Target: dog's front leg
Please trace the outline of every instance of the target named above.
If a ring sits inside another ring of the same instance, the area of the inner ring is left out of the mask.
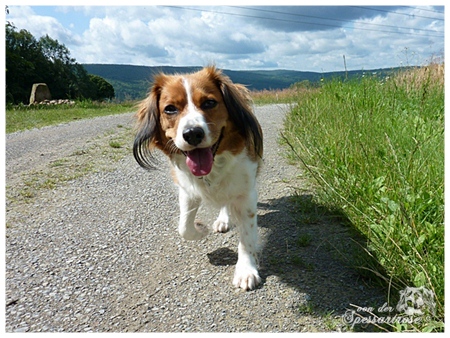
[[[180,217],[179,222],[179,232],[182,237],[187,240],[199,240],[205,237],[208,233],[207,229],[202,229],[195,226],[195,217],[199,208],[201,200],[193,197],[186,193],[183,188],[180,187],[179,192]]]
[[[227,206],[223,206],[220,210],[220,211],[219,215],[217,219],[213,224],[213,230],[216,232],[223,233],[228,232],[230,228],[229,219],[228,208]]]
[[[260,283],[261,279],[258,273],[257,268],[258,239],[257,216],[257,195],[256,191],[252,191],[246,200],[239,199],[234,204],[232,209],[236,218],[240,236],[240,240],[238,248],[238,261],[236,265],[235,273],[233,283],[235,287],[239,287],[245,290],[252,290]]]

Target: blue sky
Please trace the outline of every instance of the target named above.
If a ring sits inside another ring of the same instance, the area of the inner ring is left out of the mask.
[[[76,9],[75,7],[55,6],[32,6],[33,11],[39,16],[48,16],[56,18],[65,28],[70,30],[74,32],[75,34],[82,35],[84,31],[88,30],[91,17],[92,16],[84,14],[81,9]]]
[[[444,6],[429,6],[412,1],[395,6],[368,6],[351,3],[347,6],[252,6],[227,2],[227,6],[195,6],[185,2],[170,2],[171,6],[152,6],[131,2],[122,5],[104,6],[107,2],[90,2],[82,6],[36,6],[37,1],[20,6],[12,3],[5,18],[19,29],[27,29],[37,38],[46,34],[67,46],[78,63],[109,63],[143,65],[202,66],[212,62],[225,69],[287,69],[322,72],[343,70],[343,54],[346,59],[348,69],[369,69],[426,64],[433,58],[444,58]]]

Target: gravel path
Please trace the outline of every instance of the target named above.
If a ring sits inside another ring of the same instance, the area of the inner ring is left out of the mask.
[[[139,167],[132,157],[132,114],[93,119],[7,135],[6,142],[6,282],[6,332],[178,332],[182,331],[209,332],[261,332],[346,331],[341,316],[351,304],[370,306],[383,304],[383,292],[369,286],[339,259],[339,253],[350,245],[348,229],[324,216],[305,221],[292,202],[291,196],[299,191],[306,202],[310,195],[298,169],[288,164],[283,155],[284,149],[278,143],[278,134],[288,107],[283,105],[255,107],[264,132],[265,164],[259,179],[260,192],[258,217],[262,246],[260,273],[264,283],[255,290],[245,293],[232,286],[234,266],[237,260],[237,235],[235,229],[225,234],[212,234],[198,242],[185,242],[177,233],[178,204],[176,190],[162,160],[162,170],[148,172]],[[107,145],[111,138],[123,139],[126,145],[117,150]],[[72,180],[55,179],[72,170],[79,170]],[[202,209],[201,218],[212,223],[216,215]],[[42,183],[46,177],[53,177],[57,182],[49,187]],[[25,192],[34,184],[40,184],[31,195]]]

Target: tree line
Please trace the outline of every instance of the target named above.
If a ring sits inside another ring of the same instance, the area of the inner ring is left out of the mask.
[[[7,21],[6,26],[5,42],[6,52],[6,102],[11,104],[28,103],[33,83],[46,83],[49,88],[53,98],[60,99],[87,99],[96,100],[113,99],[115,95],[113,86],[100,76],[88,74],[85,68],[70,56],[70,52],[66,46],[46,35],[37,40],[29,31],[23,29],[19,30],[11,23]]]

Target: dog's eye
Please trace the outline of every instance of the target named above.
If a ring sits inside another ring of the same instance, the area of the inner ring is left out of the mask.
[[[165,107],[164,111],[165,113],[170,115],[178,113],[178,109],[173,105],[169,105]]]
[[[201,108],[204,110],[208,110],[216,107],[218,103],[218,102],[212,99],[208,99],[202,103]]]

